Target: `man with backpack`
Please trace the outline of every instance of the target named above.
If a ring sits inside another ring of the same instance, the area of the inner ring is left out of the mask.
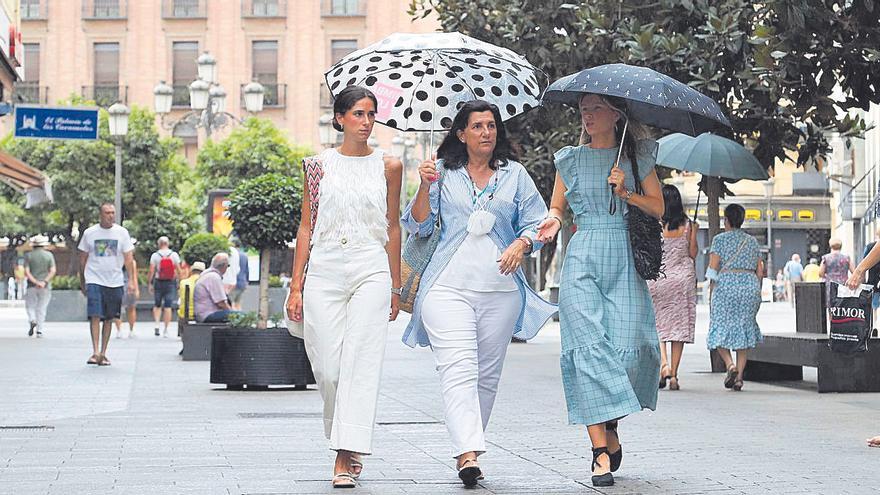
[[[167,338],[167,332],[171,321],[172,311],[177,305],[177,282],[179,278],[180,262],[179,255],[170,249],[168,237],[162,236],[157,240],[158,250],[151,255],[148,279],[150,283],[150,290],[154,295],[153,315],[155,324],[154,329],[155,336],[159,336],[159,323],[161,314],[164,325],[163,336]]]

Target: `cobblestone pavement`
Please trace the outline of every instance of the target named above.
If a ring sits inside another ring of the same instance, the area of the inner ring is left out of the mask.
[[[114,365],[105,369],[85,366],[90,351],[85,323],[49,323],[45,339],[27,339],[24,310],[0,307],[0,494],[160,493],[233,494],[330,493],[331,455],[322,436],[319,394],[314,390],[227,391],[208,383],[208,362],[180,362],[178,339],[153,338],[151,324],[140,324],[137,339],[113,339],[109,353]],[[698,332],[697,344],[686,347],[679,392],[661,391],[657,412],[644,411],[622,421],[620,430],[625,456],[615,487],[598,490],[589,485],[590,452],[584,428],[568,425],[558,369],[559,329],[550,324],[534,342],[511,345],[494,414],[488,430],[489,452],[480,459],[488,478],[473,492],[522,494],[787,493],[843,494],[880,493],[880,449],[867,449],[864,439],[880,432],[880,394],[816,394],[814,370],[804,382],[772,384],[747,383],[742,394],[723,390],[720,375],[710,374],[704,333]],[[391,327],[373,456],[368,458],[360,487],[347,493],[398,494],[461,493],[442,416],[442,405],[430,351],[406,349],[398,340],[404,321]],[[762,307],[761,322],[765,332],[793,330],[793,314],[785,304]],[[706,331],[706,307],[699,307],[698,330]]]

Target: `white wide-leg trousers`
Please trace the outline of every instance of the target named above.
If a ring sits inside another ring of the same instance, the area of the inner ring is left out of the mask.
[[[324,405],[323,415],[326,435],[333,450],[345,450],[365,454],[371,454],[372,439],[391,302],[391,281],[387,253],[379,243],[355,246],[350,243],[337,242],[315,245],[311,252],[303,296],[304,342]]]
[[[451,437],[455,457],[474,450],[478,455],[486,451],[484,434],[494,403],[505,357],[522,304],[520,292],[479,292],[434,285],[426,296],[422,306],[422,321],[428,334],[440,377],[447,429]]]

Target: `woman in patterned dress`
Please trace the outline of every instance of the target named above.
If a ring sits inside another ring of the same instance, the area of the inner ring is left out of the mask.
[[[759,246],[755,238],[740,229],[745,217],[745,209],[736,203],[725,207],[725,232],[714,237],[710,250],[710,258],[706,276],[711,282],[710,297],[710,324],[707,342],[708,349],[717,349],[728,369],[724,382],[725,388],[741,391],[743,384],[742,376],[747,362],[747,350],[754,347],[763,340],[756,318],[761,302],[761,280],[764,266],[759,254]],[[736,350],[736,362],[732,359],[731,350]]]
[[[595,486],[611,486],[614,482],[612,472],[619,468],[622,456],[617,429],[618,419],[646,408],[655,409],[657,400],[660,357],[653,307],[647,285],[635,270],[625,215],[626,205],[634,205],[659,219],[664,211],[661,186],[655,172],[656,141],[638,140],[641,126],[631,119],[626,125],[625,100],[587,93],[579,103],[583,145],[565,147],[554,154],[557,173],[549,216],[541,225],[538,241],[551,240],[561,228],[563,211],[570,205],[578,228],[568,247],[560,284],[559,305],[562,352],[561,367],[570,424],[585,424],[593,447],[592,481]],[[634,169],[642,183],[643,194],[635,193]],[[609,202],[615,202],[620,212],[610,214]],[[625,149],[620,161],[616,163],[620,145]]]
[[[665,388],[668,379],[670,390],[679,390],[678,370],[685,343],[693,343],[696,317],[696,279],[694,261],[698,250],[697,237],[698,225],[689,221],[684,211],[680,194],[675,186],[666,184],[662,187],[665,209],[662,219],[664,230],[663,259],[665,266],[665,277],[648,283],[654,306],[662,360],[659,388]],[[667,354],[667,342],[671,350]]]
[[[829,242],[830,252],[822,257],[820,267],[820,275],[826,283],[826,300],[830,300],[830,296],[831,284],[827,282],[834,282],[840,285],[844,285],[849,277],[850,273],[855,272],[855,266],[851,258],[841,252],[842,246],[842,240],[833,237]]]

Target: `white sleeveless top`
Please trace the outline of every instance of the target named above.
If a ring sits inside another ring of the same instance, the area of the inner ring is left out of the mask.
[[[323,167],[323,176],[320,183],[320,204],[313,236],[313,244],[324,242],[341,242],[353,244],[367,244],[378,242],[383,246],[388,242],[387,201],[387,187],[383,157],[385,152],[377,148],[369,155],[363,157],[342,155],[334,147],[323,151],[320,155]]]

